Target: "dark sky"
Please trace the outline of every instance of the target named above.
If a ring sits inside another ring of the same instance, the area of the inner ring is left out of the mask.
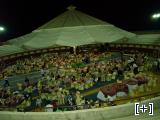
[[[152,30],[156,30],[160,29],[160,18],[159,21],[155,21],[151,20],[150,16],[154,13],[160,11],[160,0],[0,0],[0,27],[1,25],[7,28],[6,32],[2,33],[0,33],[0,41],[4,41],[12,38],[17,37],[30,32],[58,15],[66,10],[66,7],[72,4],[78,7],[77,8],[77,9],[90,15],[98,18],[108,22],[115,25],[116,26],[129,31]]]

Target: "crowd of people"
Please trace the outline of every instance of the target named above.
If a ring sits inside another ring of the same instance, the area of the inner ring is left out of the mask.
[[[30,58],[25,58],[22,60],[18,60],[13,64],[3,69],[1,73],[1,77],[3,77],[5,81],[3,85],[0,89],[0,106],[16,107],[18,111],[31,111],[36,108],[42,108],[50,104],[52,105],[55,111],[62,106],[75,106],[73,105],[79,106],[79,109],[93,108],[97,107],[97,102],[90,100],[86,99],[81,93],[83,91],[91,88],[99,82],[116,81],[121,84],[125,80],[135,77],[141,72],[147,70],[151,69],[150,61],[149,63],[147,58],[142,54],[131,56],[124,57],[120,56],[114,56],[113,53],[105,52],[101,53],[94,53],[76,54],[78,55],[67,53],[60,54],[56,53],[51,53],[45,54],[35,57],[31,56]],[[13,90],[7,78],[9,76],[24,74],[26,74],[36,71],[40,71],[41,77],[35,82],[33,82],[25,75],[25,79],[23,83],[17,83],[17,88]]]

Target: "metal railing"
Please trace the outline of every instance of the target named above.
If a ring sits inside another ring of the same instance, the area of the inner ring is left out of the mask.
[[[123,104],[128,103],[128,101],[131,101],[132,104],[134,101],[135,100],[140,102],[144,100],[147,100],[143,98],[148,97],[148,99],[154,98],[160,96],[160,91],[159,91],[157,92],[156,92],[148,94],[142,95],[131,97],[125,98],[121,98],[116,100],[111,103],[107,101],[108,102],[100,101],[97,103],[93,103],[98,105],[94,108],[99,108],[108,107],[115,106],[120,105],[116,103],[121,102],[119,103],[123,102]],[[90,104],[85,104],[83,105],[70,105],[72,106],[64,105],[60,105],[56,107],[47,107],[48,108],[52,108],[54,113],[55,112],[58,110],[59,111],[72,111],[77,110],[90,109],[92,108]],[[11,111],[26,112],[35,111],[36,113],[36,109],[40,107],[36,107],[31,109],[21,109],[17,110],[17,107],[16,107],[0,106],[0,111]],[[40,108],[44,110],[41,111],[45,111],[46,107],[42,107]],[[107,106],[103,106],[103,104],[107,104]]]
[[[86,50],[89,51],[93,51],[101,48],[102,47],[107,48],[108,51],[121,51],[133,53],[134,52],[141,51],[151,53],[155,55],[152,55],[153,57],[158,56],[160,56],[160,45],[148,44],[137,44],[121,43],[109,43],[107,44],[91,44],[87,45],[77,46],[76,51],[77,53],[86,52]],[[30,50],[23,52],[15,53],[8,55],[2,56],[0,57],[0,61],[4,61],[17,58],[25,57],[38,54],[53,52],[69,52],[73,53],[73,47],[63,46],[59,46],[61,47],[48,48],[32,50]]]

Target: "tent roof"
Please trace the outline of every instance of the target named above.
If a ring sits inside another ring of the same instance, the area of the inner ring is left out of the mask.
[[[131,33],[121,29],[114,26],[102,25],[92,25],[88,26],[83,26],[69,27],[65,27],[50,29],[42,30],[38,31],[34,31],[35,35],[34,37],[24,43],[25,48],[35,49],[42,48],[51,47],[55,45],[64,46],[76,46],[89,44],[98,43],[107,43],[116,41],[125,37],[128,38],[135,36],[135,34]]]
[[[112,25],[106,22],[93,17],[83,13],[77,10],[74,9],[77,7],[71,6],[70,6],[66,9],[68,9],[67,11],[61,14],[55,18],[51,20],[37,29],[37,30],[46,29],[56,28],[65,27],[81,26],[97,25]]]
[[[141,34],[143,35],[138,35],[129,39],[128,42],[129,43],[135,44],[133,43],[138,44],[151,44],[160,45],[160,34]]]
[[[19,53],[25,51],[23,49],[13,45],[3,45],[1,46],[0,47],[0,56],[11,55],[9,54]]]
[[[76,10],[74,6],[70,6],[67,11],[45,24],[40,27],[31,33],[35,33],[35,36],[29,40],[24,43],[25,48],[34,49],[50,47],[57,45],[64,46],[76,46],[89,44],[98,43],[102,43],[111,42],[124,38],[124,37],[129,38],[135,36],[135,34],[129,32],[116,27],[115,26],[111,24],[98,19],[81,12]]]
[[[121,29],[111,24],[98,19],[81,12],[76,10],[74,6],[70,6],[67,11],[35,30],[29,34],[10,40],[7,42],[9,45],[13,45],[21,49],[25,48],[26,52],[28,50],[45,48],[57,46],[75,46],[91,44],[98,43],[107,43],[114,42],[120,40],[124,38],[131,38],[137,35],[135,35],[135,34]]]

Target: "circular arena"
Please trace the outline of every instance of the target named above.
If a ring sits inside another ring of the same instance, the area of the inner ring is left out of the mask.
[[[43,118],[46,114],[41,112],[54,112],[52,115],[49,113],[50,119],[84,119],[88,117],[84,112],[94,116],[93,120],[109,119],[133,115],[134,113],[134,103],[138,102],[151,101],[156,104],[160,94],[160,43],[159,34],[148,34],[140,35],[123,30],[113,25],[85,14],[77,10],[71,5],[66,12],[55,18],[31,33],[8,41],[0,46],[0,111],[3,120],[9,119],[8,115],[13,117],[17,116],[27,119],[31,115],[33,120],[37,112]],[[114,116],[110,111],[114,112],[118,110],[120,113]],[[14,116],[9,113],[5,111],[13,111]],[[96,111],[99,118],[94,115]],[[69,118],[65,113],[70,114]],[[104,115],[99,115],[102,111]]]

